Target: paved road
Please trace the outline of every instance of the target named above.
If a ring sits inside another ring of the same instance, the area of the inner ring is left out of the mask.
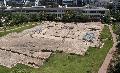
[[[107,73],[107,69],[112,58],[113,54],[116,49],[115,45],[116,46],[117,45],[117,41],[116,36],[113,32],[112,27],[113,26],[109,25],[109,28],[113,38],[113,44],[114,42],[113,46],[109,51],[101,67],[98,72],[99,73]],[[109,44],[109,43],[108,42],[108,44]]]

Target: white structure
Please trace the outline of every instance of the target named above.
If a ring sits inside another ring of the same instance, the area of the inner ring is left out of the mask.
[[[104,16],[109,14],[109,9],[106,9],[102,7],[95,7],[85,6],[87,7],[83,7],[82,13],[85,15],[89,16],[91,18],[95,19],[99,19]]]
[[[4,5],[7,6],[6,1],[7,0],[4,0]]]
[[[36,0],[35,3],[36,8],[39,4],[39,0]]]
[[[25,5],[29,4],[31,2],[28,0],[26,2],[25,0]]]
[[[57,8],[52,8],[38,7],[40,6],[36,7],[24,7],[21,9],[22,8],[17,8],[5,9],[6,12],[21,12],[19,11],[29,13],[33,12],[32,13],[38,12],[42,12],[43,11],[47,13],[48,14],[55,14],[58,18],[62,18],[65,13],[65,12],[70,11],[76,12],[76,14],[82,13],[82,14],[86,15],[91,18],[95,19],[99,19],[104,16],[108,14],[109,14],[109,9],[107,9],[100,7],[92,7],[88,5],[89,6],[81,7],[68,7],[66,6],[62,7],[64,6],[60,6]]]

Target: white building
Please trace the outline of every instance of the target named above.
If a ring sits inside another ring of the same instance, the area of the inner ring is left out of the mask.
[[[94,7],[92,8],[83,8],[82,12],[83,14],[88,16],[93,19],[101,19],[101,17],[102,17],[109,14],[109,9],[106,9],[102,7]]]
[[[109,9],[107,9],[100,7],[91,7],[88,5],[89,6],[79,7],[69,7],[65,6],[63,7],[61,6],[57,8],[52,8],[38,7],[26,7],[18,8],[20,7],[6,9],[3,11],[8,12],[20,12],[31,13],[32,11],[32,13],[36,12],[40,12],[43,11],[47,13],[48,14],[55,14],[57,17],[62,18],[64,14],[68,11],[72,11],[77,13],[77,14],[81,13],[88,16],[89,17],[95,19],[99,19],[104,16],[108,14],[109,14]]]

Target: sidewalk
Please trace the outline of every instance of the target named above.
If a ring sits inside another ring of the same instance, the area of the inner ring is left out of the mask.
[[[109,51],[101,67],[98,72],[99,73],[107,73],[107,69],[109,65],[112,58],[113,58],[113,54],[116,49],[116,47],[114,47],[118,44],[117,43],[116,35],[113,33],[112,26],[109,25],[109,28],[113,38],[113,44],[114,42],[113,46]],[[109,44],[109,43],[108,42],[108,44]]]

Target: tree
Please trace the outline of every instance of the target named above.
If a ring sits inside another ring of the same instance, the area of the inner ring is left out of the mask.
[[[14,13],[16,14],[12,14],[12,18],[10,26],[11,24],[12,26],[15,25],[22,24],[24,22],[28,22],[28,18],[26,14],[22,13]]]
[[[120,21],[120,11],[116,11],[112,13],[113,18],[117,19],[116,20],[116,21]]]
[[[110,16],[108,15],[107,15],[102,18],[102,22],[105,23],[109,24],[111,20]]]
[[[38,21],[37,18],[37,14],[33,13],[30,13],[28,16],[30,22],[37,21]]]
[[[47,20],[54,21],[56,17],[55,14],[48,14],[47,16]]]
[[[62,21],[67,22],[73,22],[76,15],[76,13],[72,11],[66,11],[66,12],[63,16]]]
[[[41,20],[47,20],[47,13],[43,11],[39,14],[41,15]]]
[[[63,21],[67,22],[65,21],[70,22],[85,22],[89,21],[89,20],[88,16],[84,15],[81,13],[79,13],[71,11],[67,11],[64,15],[62,19],[62,21]]]
[[[117,48],[116,52],[115,52],[112,60],[109,66],[107,73],[120,73],[120,56],[119,58],[120,54],[120,43],[118,43],[116,47],[117,47]]]
[[[80,13],[76,15],[75,20],[77,22],[85,22],[89,21],[89,18],[85,15],[84,15],[81,13]]]

